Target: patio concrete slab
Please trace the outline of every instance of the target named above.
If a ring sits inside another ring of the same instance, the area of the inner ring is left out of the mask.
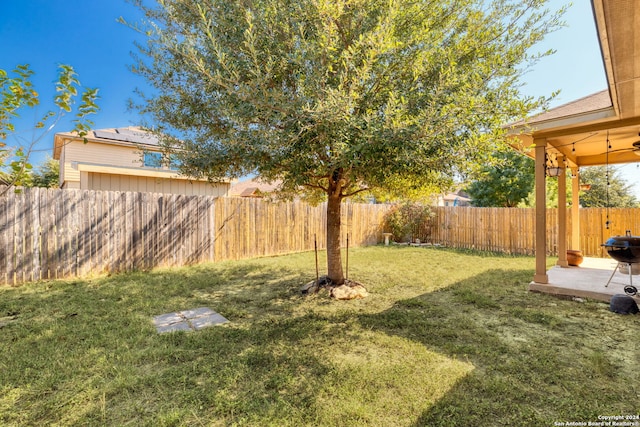
[[[556,265],[547,271],[549,284],[543,284],[531,282],[529,286],[530,291],[539,292],[561,296],[589,298],[602,301],[609,302],[612,296],[616,294],[625,294],[624,287],[630,283],[629,274],[623,274],[617,271],[617,262],[611,259],[595,258],[585,258],[582,264],[578,267],[563,268]],[[640,288],[640,276],[634,275],[633,280],[634,286]],[[640,298],[635,296],[636,301],[640,304]],[[606,286],[610,278],[611,282]],[[612,275],[615,269],[616,273]]]
[[[154,317],[153,322],[159,334],[177,331],[185,331],[200,330],[207,327],[223,324],[229,321],[218,313],[206,307],[199,308],[164,314]]]

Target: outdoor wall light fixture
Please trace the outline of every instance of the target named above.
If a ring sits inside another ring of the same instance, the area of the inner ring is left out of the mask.
[[[562,168],[555,166],[551,167],[546,168],[547,176],[552,177],[557,177],[561,175],[562,175]]]
[[[562,173],[563,168],[560,167],[557,161],[557,156],[554,160],[549,155],[545,153],[546,175],[550,177],[557,177],[561,175]]]

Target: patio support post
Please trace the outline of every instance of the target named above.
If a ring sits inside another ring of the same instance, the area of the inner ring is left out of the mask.
[[[564,168],[564,156],[558,154],[557,158],[558,166],[562,168],[560,173],[557,178],[558,180],[558,209],[557,213],[558,217],[558,243],[557,241],[558,258],[557,265],[564,268],[568,268],[569,267],[567,259],[567,212],[566,189],[566,168]]]
[[[548,283],[548,276],[546,272],[546,175],[546,164],[545,160],[546,146],[546,140],[537,138],[539,139],[534,139],[535,151],[535,234],[535,256],[536,268],[534,278],[534,282],[545,284]]]
[[[571,219],[572,234],[571,245],[571,249],[576,250],[580,250],[580,223],[579,200],[579,193],[580,189],[579,184],[579,168],[571,168],[572,176],[572,196]]]

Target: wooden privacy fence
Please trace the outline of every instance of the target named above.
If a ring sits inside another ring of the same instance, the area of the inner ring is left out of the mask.
[[[586,208],[580,210],[580,248],[586,256],[601,257],[608,257],[607,253],[600,245],[606,241],[609,237],[617,235],[624,235],[626,230],[630,230],[635,235],[640,235],[640,208]],[[568,212],[568,242],[571,242],[571,219]],[[609,229],[606,228],[607,219],[610,221]]]
[[[124,271],[213,260],[214,212],[215,198],[142,193],[70,190],[31,188],[17,194],[10,190],[0,201],[0,282],[15,284],[34,280],[83,276],[93,273]]]
[[[302,202],[274,203],[257,199],[220,198],[149,193],[72,190],[32,188],[17,194],[10,190],[0,200],[0,283],[16,284],[34,280],[77,277],[108,272],[142,270],[160,266],[175,266],[204,262],[272,255],[314,249],[314,235],[320,248],[325,248],[325,205],[311,206]],[[344,204],[342,214],[343,232],[342,239],[345,243],[348,234],[352,246],[374,244],[380,240],[382,218],[389,206]]]
[[[221,198],[216,200],[215,214],[217,227],[215,238],[215,260],[238,259],[313,250],[315,237],[319,248],[326,248],[326,203],[314,206],[298,201],[286,203],[275,203],[253,198]],[[383,217],[390,207],[385,205],[358,204],[344,203],[341,212],[341,240],[344,248],[348,236],[350,245],[355,246],[373,245],[381,240]]]
[[[159,266],[178,266],[202,262],[265,256],[312,250],[316,238],[319,248],[326,248],[326,204],[312,206],[302,202],[273,203],[259,199],[221,198],[145,193],[69,190],[31,188],[17,194],[10,190],[0,200],[0,283],[16,284],[34,280],[76,277],[109,272],[144,270]],[[535,210],[514,208],[436,207],[433,219],[422,226],[416,238],[450,247],[519,254],[533,254],[535,246]],[[640,209],[589,208],[580,210],[581,249],[586,256],[607,256],[600,246],[608,237],[630,230],[640,235]],[[342,246],[346,245],[347,235],[351,246],[371,245],[381,241],[385,214],[393,207],[386,205],[354,204],[347,203],[342,206]],[[547,209],[547,246],[549,255],[557,255],[557,209]],[[571,217],[568,211],[568,244],[571,242]],[[607,217],[611,227],[606,230]]]
[[[429,228],[431,234],[430,238],[426,236],[421,240],[441,244],[449,247],[518,254],[533,254],[535,246],[535,212],[531,209],[503,208],[483,208],[437,207]]]
[[[437,207],[433,218],[417,237],[422,241],[441,244],[449,247],[528,255],[534,254],[535,246],[535,208],[481,208],[459,207]],[[636,235],[640,235],[640,208],[581,208],[580,213],[580,248],[585,256],[598,257],[607,257],[606,253],[600,245],[611,236],[624,234],[626,230],[631,230]],[[557,209],[546,209],[547,230],[546,241],[548,255],[557,255],[558,235]],[[567,249],[571,249],[572,233],[570,208],[567,212]],[[608,217],[610,222],[609,230],[605,227]]]

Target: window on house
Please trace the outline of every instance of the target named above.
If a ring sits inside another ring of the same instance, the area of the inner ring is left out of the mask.
[[[162,166],[162,154],[158,152],[145,152],[144,155],[144,167],[161,168]]]
[[[178,170],[181,164],[181,161],[173,154],[169,156],[169,169],[174,170]]]

